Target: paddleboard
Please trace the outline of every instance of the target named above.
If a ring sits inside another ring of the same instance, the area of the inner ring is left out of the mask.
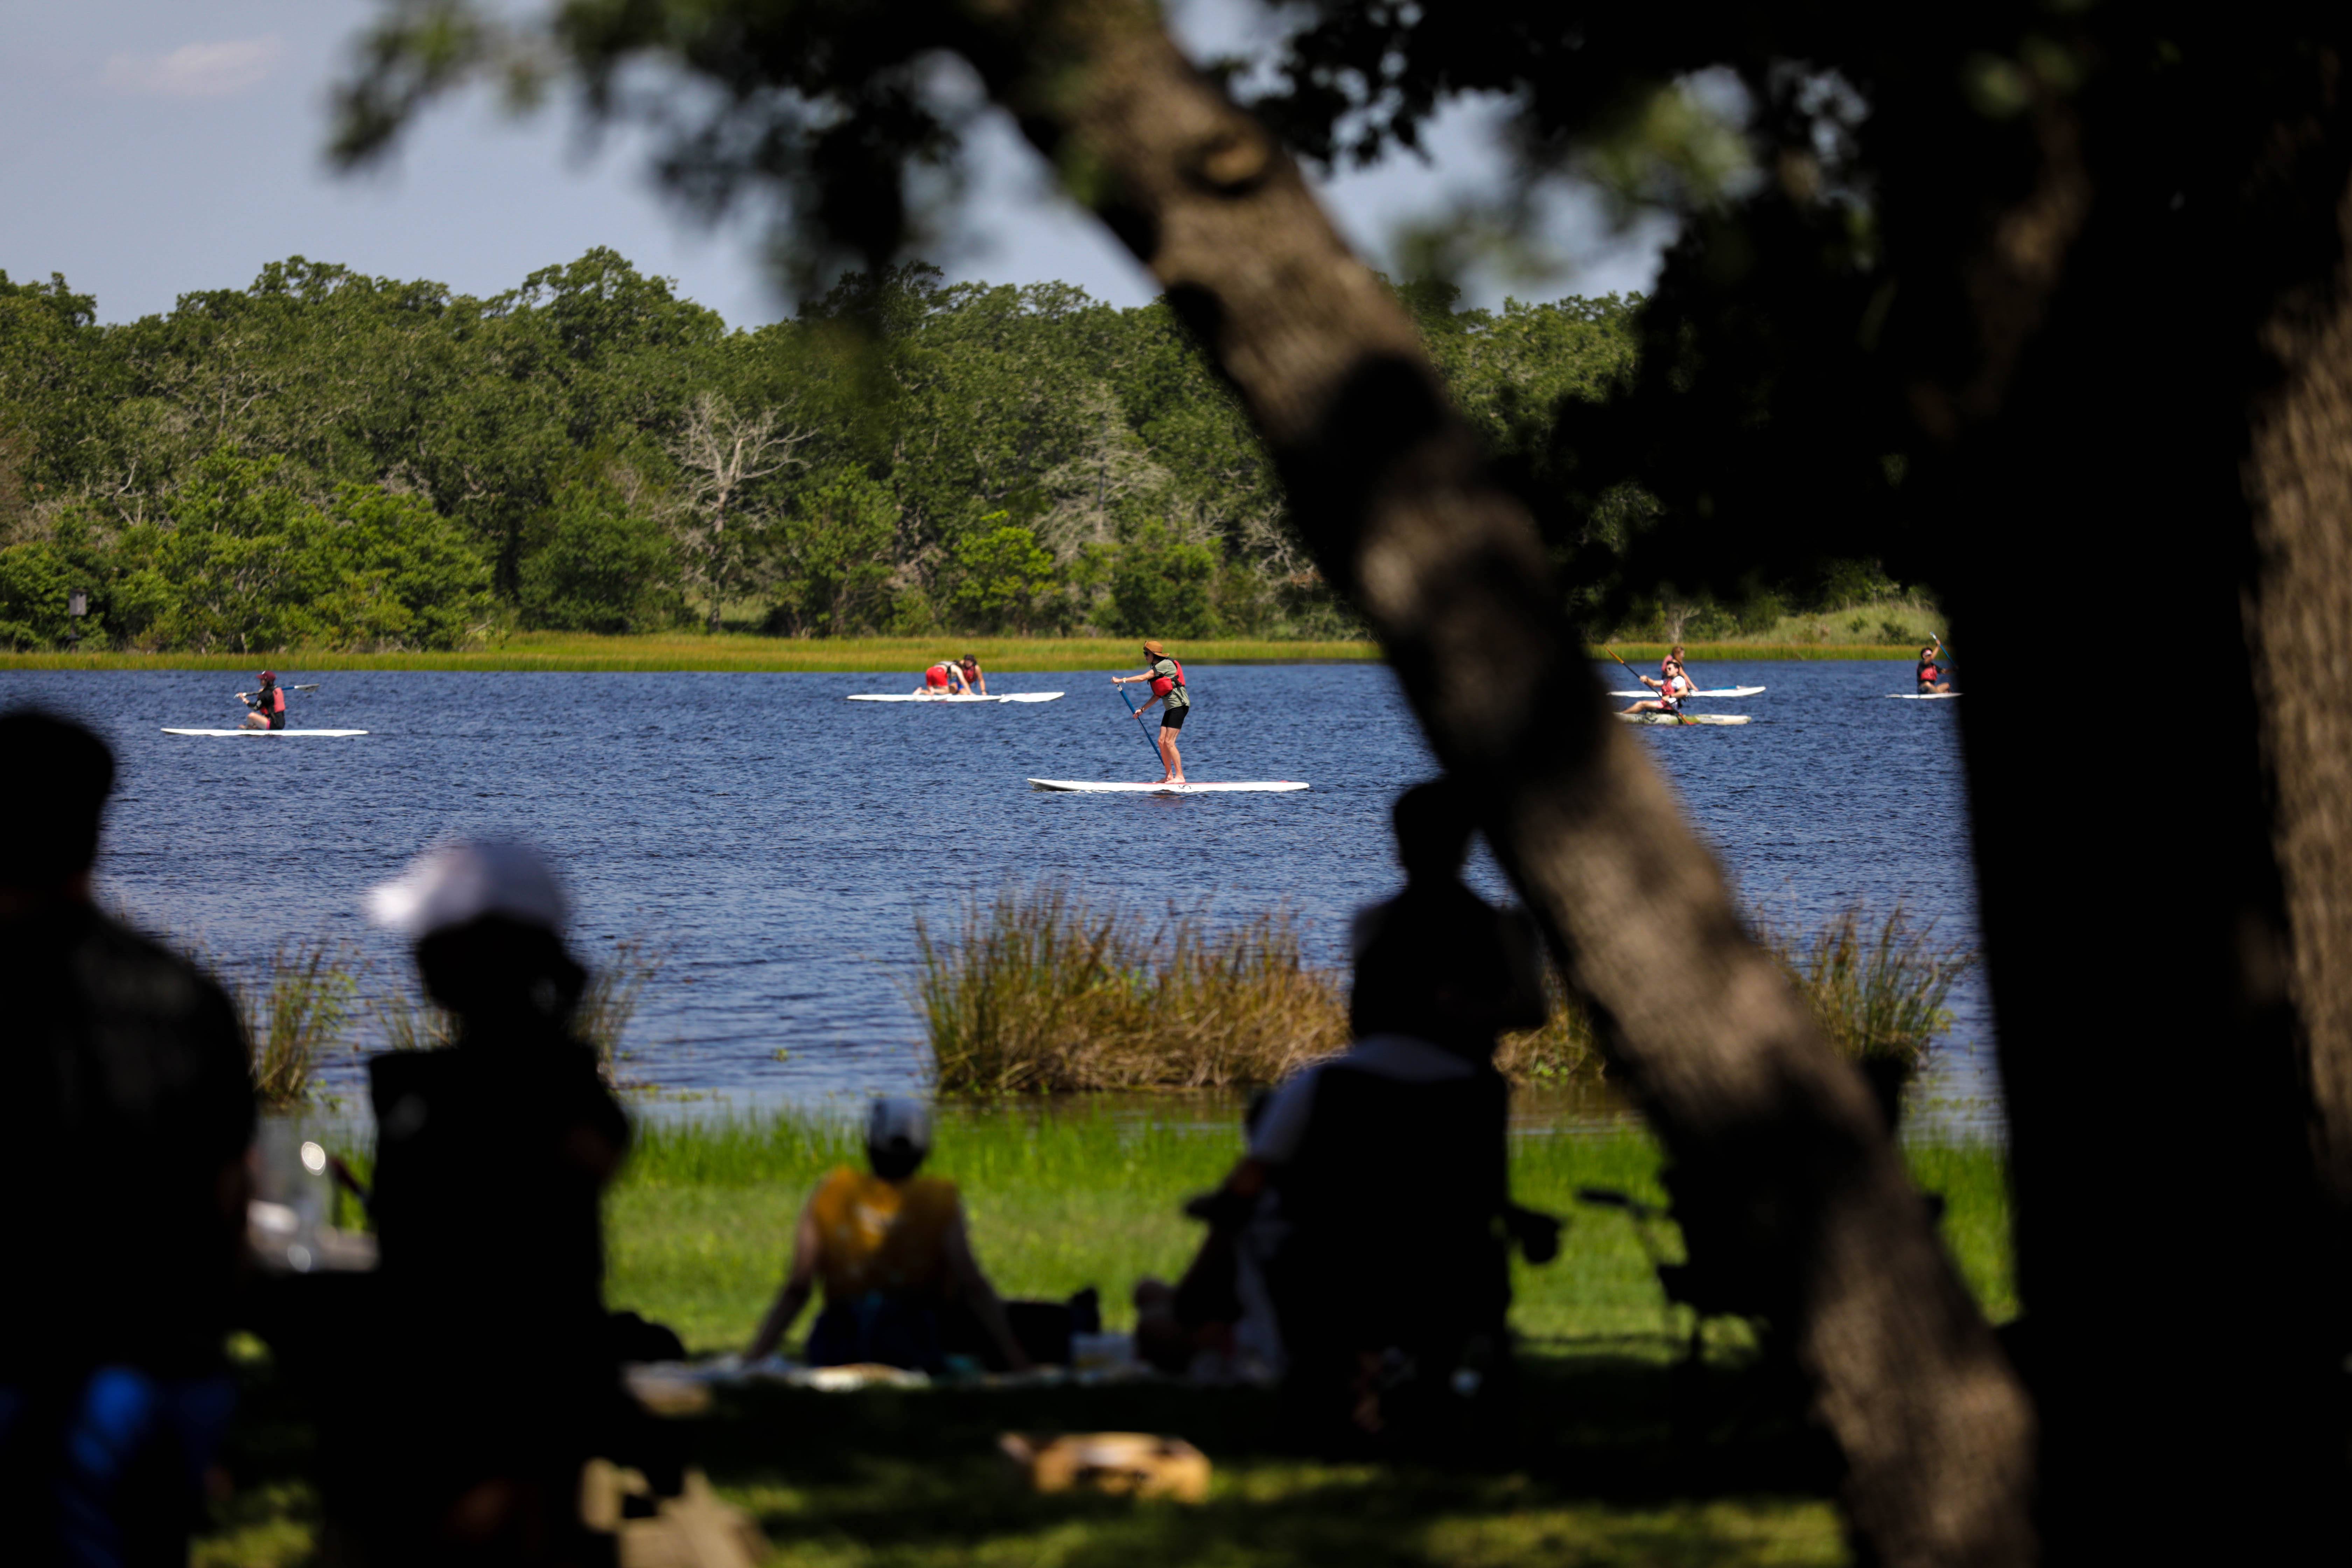
[[[1027,782],[1038,788],[1050,791],[1077,793],[1128,793],[1190,795],[1202,793],[1273,793],[1304,791],[1309,787],[1307,783],[1287,781],[1189,783],[1181,784],[1066,781],[1031,778]]]
[[[1961,693],[1956,692],[1941,692],[1937,693],[1898,693],[1885,694],[1888,700],[1939,700],[1956,698]]]
[[[1751,721],[1748,715],[1693,714],[1676,715],[1655,712],[1621,713],[1616,716],[1625,722],[1661,725],[1732,726],[1748,724]]]
[[[280,731],[248,729],[215,729],[163,727],[162,732],[187,736],[325,737],[352,737],[370,734],[366,730],[345,729],[288,729]]]
[[[961,694],[940,696],[910,693],[901,694],[852,694],[846,700],[855,701],[925,703],[929,704],[995,703],[1036,703],[1059,700],[1065,693],[1055,691],[985,695],[982,694]]]
[[[1738,698],[1750,696],[1763,692],[1767,688],[1760,686],[1740,686],[1732,688],[1697,689],[1691,692],[1691,696],[1715,698]],[[1609,693],[1612,697],[1638,698],[1655,696],[1654,689],[1639,690],[1615,690]]]

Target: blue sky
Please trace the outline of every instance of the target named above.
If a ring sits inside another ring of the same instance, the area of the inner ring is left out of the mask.
[[[61,272],[112,321],[165,310],[183,290],[245,286],[267,261],[298,254],[380,275],[433,279],[476,295],[510,288],[530,271],[606,244],[741,326],[789,313],[760,260],[757,224],[747,216],[708,227],[666,197],[646,173],[644,144],[625,133],[590,140],[562,105],[517,122],[479,97],[439,107],[380,171],[339,176],[325,166],[326,90],[374,9],[368,0],[19,0],[0,9],[0,268],[18,280]],[[1149,279],[1094,224],[1051,191],[1043,167],[1001,120],[990,122],[975,142],[977,181],[956,246],[935,256],[954,278],[1019,283],[1059,278],[1121,305],[1150,298]],[[1382,265],[1399,226],[1497,178],[1486,110],[1468,107],[1439,126],[1433,165],[1408,159],[1326,184],[1326,202],[1358,248]],[[1643,289],[1654,276],[1664,234],[1614,235],[1593,205],[1570,196],[1556,205],[1551,236],[1575,263],[1547,278],[1467,279],[1475,301]],[[1197,48],[1231,48],[1245,37],[1254,14],[1232,0],[1192,0],[1176,12],[1178,28]]]

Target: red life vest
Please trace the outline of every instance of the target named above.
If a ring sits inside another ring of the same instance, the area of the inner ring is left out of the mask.
[[[1150,689],[1155,697],[1165,698],[1172,688],[1186,685],[1181,662],[1171,658],[1170,662],[1174,666],[1177,673],[1173,679],[1155,675],[1150,683]]]
[[[275,715],[283,715],[286,710],[286,700],[283,688],[272,685],[266,693],[265,712]]]

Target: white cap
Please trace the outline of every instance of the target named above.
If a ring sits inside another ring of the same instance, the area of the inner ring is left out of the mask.
[[[928,1155],[931,1142],[931,1127],[929,1110],[919,1100],[904,1098],[876,1099],[869,1110],[866,1137],[868,1150],[883,1152],[898,1152],[919,1156]]]
[[[516,841],[465,841],[420,853],[397,878],[371,889],[364,897],[369,916],[376,923],[416,939],[492,914],[562,931],[567,918],[566,900],[551,870],[535,849]]]

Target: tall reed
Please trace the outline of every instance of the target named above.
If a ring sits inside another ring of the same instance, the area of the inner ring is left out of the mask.
[[[282,945],[275,952],[266,984],[236,987],[247,1020],[251,1070],[257,1099],[265,1109],[281,1109],[307,1099],[321,1058],[337,1047],[350,1021],[358,990],[358,954],[349,943],[322,938]]]
[[[1213,937],[1196,911],[1150,921],[1112,906],[1096,908],[1052,881],[968,905],[953,940],[937,940],[926,920],[916,921],[922,967],[911,989],[926,1022],[940,1093],[989,1095],[1252,1086],[1271,1083],[1348,1044],[1347,975],[1306,968],[1294,918],[1281,910]],[[1853,1059],[1890,1061],[1908,1071],[1950,1018],[1945,1001],[1974,955],[1934,942],[1934,923],[1917,924],[1900,908],[1875,921],[1855,904],[1799,935],[1763,926],[1759,934],[1835,1047]],[[1551,973],[1546,982],[1550,1015],[1541,1027],[1503,1036],[1494,1060],[1515,1083],[1557,1084],[1601,1079],[1606,1057],[1591,1012]]]
[[[1977,962],[1973,952],[1935,942],[1935,922],[1917,923],[1898,905],[1873,922],[1859,905],[1850,905],[1801,936],[1766,926],[1759,937],[1788,971],[1820,1026],[1842,1053],[1854,1059],[1891,1061],[1906,1070],[1916,1068],[1934,1036],[1949,1026],[1951,1016],[1946,1005],[1953,986]]]
[[[1268,1083],[1345,1045],[1345,1003],[1332,977],[1304,968],[1297,924],[1286,910],[1259,916],[1236,930],[1212,935],[1198,912],[1173,912],[1155,922],[1114,905],[1094,908],[1050,881],[970,905],[954,940],[937,941],[927,921],[916,921],[922,968],[911,989],[927,1022],[940,1091],[985,1095],[1145,1088],[1207,1088]]]

